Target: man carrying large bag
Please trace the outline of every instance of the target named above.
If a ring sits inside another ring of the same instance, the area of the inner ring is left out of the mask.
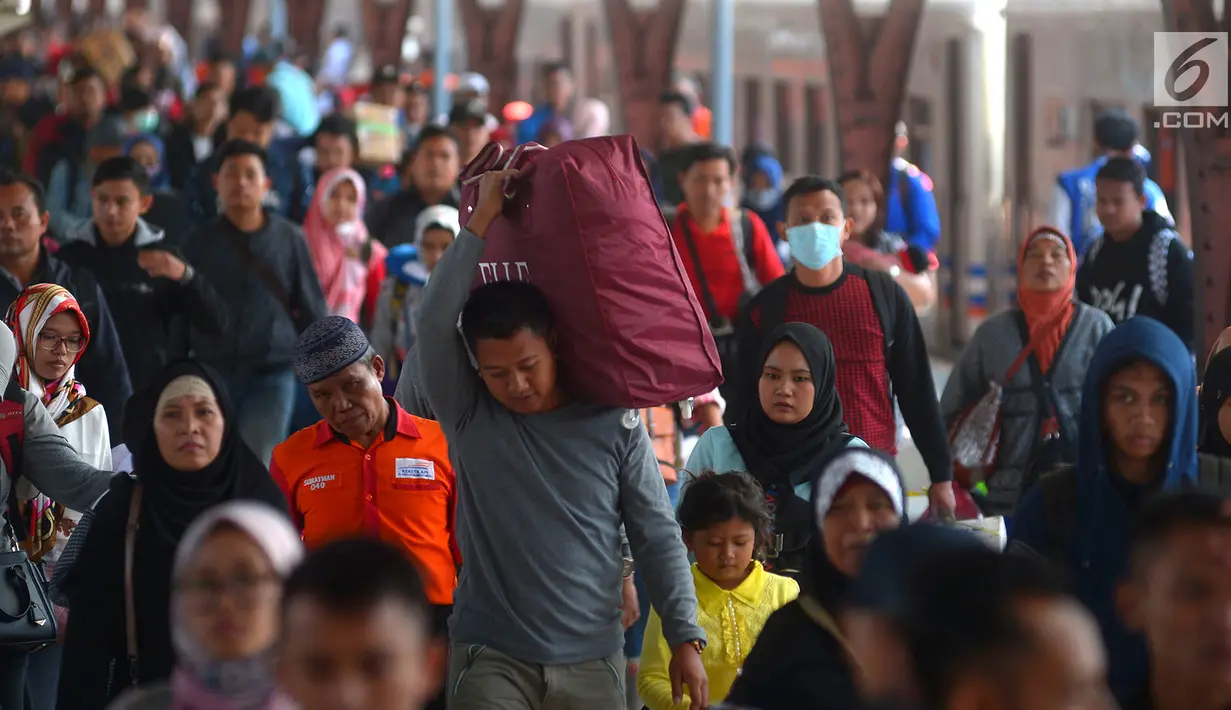
[[[483,173],[469,222],[438,265],[421,301],[418,344],[423,389],[447,436],[460,484],[456,524],[464,561],[450,626],[449,703],[451,710],[548,710],[578,707],[612,710],[624,709],[620,579],[631,571],[632,559],[621,559],[620,528],[622,522],[674,653],[670,670],[677,697],[687,688],[692,710],[708,706],[708,685],[700,656],[705,634],[696,624],[696,599],[686,555],[647,434],[636,413],[583,400],[557,378],[557,336],[551,307],[539,289],[523,281],[497,281],[469,291],[484,259],[485,239],[506,209],[506,186],[519,175],[514,169]],[[611,377],[611,372],[594,371],[589,378]]]

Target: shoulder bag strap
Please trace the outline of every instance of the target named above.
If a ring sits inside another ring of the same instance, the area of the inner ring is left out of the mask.
[[[700,294],[710,314],[711,321],[722,318],[710,289],[700,257],[699,253],[688,226],[686,215],[677,214],[676,221],[680,225],[681,232],[690,254],[702,293]]]
[[[803,594],[798,597],[799,604],[804,613],[816,624],[835,638],[841,646],[854,666],[858,667],[859,662],[848,642],[842,633],[835,619],[816,599],[809,595]]]
[[[726,211],[729,228],[745,291],[749,295],[755,295],[762,287],[754,272],[747,256],[749,245],[753,244],[754,236],[750,229],[746,230],[745,225],[751,225],[743,210],[735,209]]]
[[[291,319],[298,331],[305,330],[306,324],[301,324],[301,313],[293,307],[290,294],[286,287],[265,261],[258,257],[243,238],[227,230],[223,230],[226,234],[226,238],[253,270],[267,290],[280,304]]]
[[[134,577],[135,551],[136,538],[139,527],[139,517],[142,494],[142,485],[138,482],[134,487],[130,501],[125,536],[124,582],[126,625],[126,644],[130,670],[130,683],[135,686],[139,683],[137,621],[133,581]]]

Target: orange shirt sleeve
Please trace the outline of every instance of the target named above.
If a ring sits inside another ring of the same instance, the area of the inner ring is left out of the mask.
[[[293,489],[290,482],[278,462],[278,450],[275,449],[270,465],[270,475],[285,495],[288,505],[289,513],[298,530],[302,533],[304,529],[304,520],[297,508]]]
[[[745,211],[752,227],[756,260],[755,267],[758,279],[763,286],[779,278],[785,274],[785,268],[769,234],[768,229],[759,216],[750,211]]]

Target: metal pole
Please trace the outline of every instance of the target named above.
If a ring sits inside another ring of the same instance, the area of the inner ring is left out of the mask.
[[[444,82],[450,71],[450,59],[453,36],[453,0],[435,0],[433,4],[434,33],[433,88],[433,104],[434,114],[438,116],[446,114],[450,108],[450,95]]]
[[[735,0],[714,0],[713,8],[712,63],[711,109],[713,117],[713,140],[723,145],[733,145],[734,121],[734,68],[733,64],[735,49]]]

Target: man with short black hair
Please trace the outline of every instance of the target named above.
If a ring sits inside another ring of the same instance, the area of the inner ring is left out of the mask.
[[[415,567],[401,550],[373,539],[356,539],[336,541],[310,552],[283,585],[281,651],[278,655],[278,681],[301,710],[421,710],[441,685],[446,658],[445,644],[434,636],[431,617]]]
[[[1194,269],[1191,253],[1164,217],[1147,208],[1145,169],[1132,158],[1117,157],[1107,160],[1096,175],[1097,211],[1104,233],[1091,244],[1077,272],[1075,297],[1104,311],[1118,324],[1138,315],[1147,316],[1163,322],[1175,332],[1191,351],[1194,346]]]
[[[1120,587],[1119,606],[1128,626],[1144,633],[1149,651],[1149,677],[1140,679],[1140,693],[1127,699],[1122,710],[1224,710],[1231,706],[1231,521],[1224,498],[1196,491],[1162,497],[1141,510],[1132,538],[1128,579]]]
[[[759,291],[743,311],[736,341],[739,363],[728,371],[729,389],[727,419],[735,422],[748,407],[760,407],[755,396],[765,338],[783,322],[805,322],[825,332],[833,346],[837,365],[837,386],[849,432],[878,449],[897,455],[898,427],[893,405],[897,405],[928,470],[931,483],[929,494],[936,513],[952,513],[956,505],[952,488],[952,463],[925,341],[915,308],[891,272],[873,271],[843,260],[842,247],[853,231],[853,220],[847,216],[845,194],[838,183],[815,176],[805,176],[790,184],[783,197],[786,221],[776,226],[782,239],[789,244],[796,265],[790,273]]]
[[[730,148],[714,143],[696,143],[688,147],[679,178],[685,200],[678,209],[664,208],[675,245],[718,344],[726,372],[735,371],[734,327],[741,315],[743,307],[763,288],[786,273],[766,226],[754,212],[725,206],[732,189],[736,165],[734,152]],[[729,397],[730,388],[724,385],[723,394]]]
[[[491,132],[487,122],[488,116],[486,104],[482,100],[477,99],[455,105],[451,110],[448,117],[449,126],[458,140],[462,165],[466,165],[475,158],[482,149],[490,142]]]
[[[209,283],[186,262],[180,252],[181,244],[140,217],[149,209],[152,199],[147,170],[132,157],[122,156],[105,161],[93,172],[92,219],[71,230],[57,257],[74,266],[86,268],[95,274],[108,303],[124,316],[115,323],[135,389],[143,389],[165,364],[189,355],[189,329],[193,326],[212,336],[221,335],[227,319],[222,301]]]
[[[213,284],[226,306],[228,329],[218,336],[195,329],[191,335],[195,357],[219,370],[227,379],[238,417],[236,425],[249,446],[267,466],[274,446],[284,440],[289,428],[296,385],[291,365],[299,332],[327,314],[322,291],[300,227],[263,209],[263,199],[270,186],[264,149],[254,143],[232,139],[218,150],[215,182],[224,213],[192,232],[184,248],[186,259]]]
[[[255,144],[265,152],[271,186],[265,192],[266,207],[298,224],[302,222],[310,205],[313,187],[310,170],[297,160],[298,142],[274,139],[274,130],[281,106],[277,92],[265,86],[253,86],[240,90],[231,98],[230,115],[225,124],[224,136],[226,141],[239,140]],[[196,166],[185,189],[185,199],[195,226],[207,222],[218,214],[220,200],[212,178],[219,171],[220,157],[217,150],[214,155]]]
[[[912,665],[918,692],[913,710],[1110,710],[1116,707],[1105,683],[1106,661],[1095,621],[1079,602],[1066,594],[1062,583],[1043,563],[999,554],[991,549],[971,549],[941,555],[925,567],[920,566],[905,585],[908,614],[904,617],[900,633]]]
[[[433,271],[419,309],[418,346],[424,390],[446,436],[459,480],[458,538],[464,563],[451,624],[450,703],[452,710],[624,710],[625,702],[622,653],[621,594],[632,592],[633,561],[622,543],[622,525],[674,655],[669,670],[677,695],[686,684],[693,710],[707,706],[708,687],[700,655],[706,637],[696,622],[696,596],[680,534],[646,430],[633,412],[587,402],[570,392],[557,377],[557,347],[552,310],[543,293],[528,282],[493,282],[470,292],[484,250],[484,236],[504,209],[503,181],[512,171],[494,171],[481,176],[476,205],[468,223]]]
[[[123,441],[121,426],[123,408],[133,390],[114,321],[103,292],[92,272],[84,268],[74,267],[47,252],[41,241],[51,219],[46,208],[46,195],[38,181],[24,174],[7,172],[0,174],[0,311],[6,311],[27,285],[35,283],[55,283],[69,290],[77,299],[91,327],[90,346],[80,360],[77,371],[81,381],[90,383],[90,395],[106,407],[113,441]]]
[[[1144,170],[1149,165],[1150,155],[1138,142],[1139,127],[1136,121],[1121,109],[1109,109],[1096,118],[1093,129],[1096,147],[1101,155],[1089,164],[1060,174],[1054,190],[1048,221],[1068,234],[1079,257],[1105,232],[1097,211],[1096,174],[1111,158],[1127,158],[1139,163]],[[1169,226],[1174,226],[1174,221],[1161,188],[1149,178],[1143,180],[1144,209],[1156,212]]]
[[[416,231],[415,225],[420,213],[429,206],[444,205],[457,208],[460,204],[460,192],[456,182],[461,171],[460,150],[457,138],[445,127],[430,125],[423,128],[414,147],[407,153],[402,172],[403,188],[385,200],[373,203],[365,219],[371,235],[390,248],[415,241]]]
[[[166,164],[164,169],[168,171],[172,188],[176,190],[185,189],[192,171],[197,164],[208,159],[216,149],[215,140],[219,129],[228,116],[228,96],[220,85],[207,80],[199,85],[196,94],[189,107],[189,113],[183,120],[172,127],[166,138]]]
[[[686,200],[680,176],[688,167],[690,148],[704,140],[694,131],[693,118],[695,106],[684,94],[677,91],[665,91],[658,98],[659,123],[661,134],[661,143],[653,170],[654,185],[660,205],[675,206]]]

